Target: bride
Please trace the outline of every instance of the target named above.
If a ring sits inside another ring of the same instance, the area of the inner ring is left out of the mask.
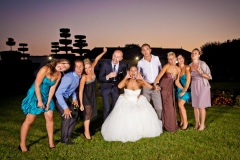
[[[126,142],[130,141],[133,142],[138,140],[142,138],[153,137],[159,136],[162,132],[162,122],[159,120],[155,111],[151,105],[143,95],[140,95],[141,89],[143,87],[147,87],[145,88],[151,89],[152,87],[149,83],[144,80],[142,76],[138,72],[136,66],[132,66],[123,80],[118,84],[118,88],[124,88],[124,94],[120,95],[116,103],[114,108],[102,125],[101,133],[105,141],[117,141]]]

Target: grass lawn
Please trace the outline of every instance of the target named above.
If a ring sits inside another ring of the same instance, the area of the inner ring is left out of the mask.
[[[144,159],[148,160],[175,159],[209,159],[240,159],[240,129],[239,125],[240,119],[240,109],[231,107],[221,106],[213,106],[207,109],[206,128],[204,131],[199,131],[194,129],[194,119],[193,110],[190,103],[186,106],[189,122],[191,126],[188,130],[184,131],[179,130],[173,134],[165,131],[160,136],[153,138],[148,138],[142,139],[136,142],[129,142],[125,143],[119,142],[106,142],[102,137],[100,131],[100,127],[102,123],[102,99],[98,98],[99,115],[92,121],[91,125],[93,136],[92,135],[93,140],[89,141],[84,138],[82,134],[83,130],[83,122],[79,119],[74,131],[75,138],[74,139],[75,145],[70,146],[60,143],[60,117],[55,110],[54,115],[55,129],[54,136],[56,144],[56,149],[50,150],[48,147],[48,141],[45,126],[45,122],[43,114],[39,115],[31,127],[27,139],[27,143],[30,151],[26,153],[22,153],[16,148],[19,144],[19,134],[21,125],[25,117],[20,108],[21,102],[25,95],[2,97],[0,100],[0,122],[0,159],[17,159],[15,160],[26,159],[95,159],[103,160],[110,159],[134,159],[139,160]]]

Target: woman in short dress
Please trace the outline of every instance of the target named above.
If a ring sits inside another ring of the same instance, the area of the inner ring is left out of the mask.
[[[177,86],[176,91],[176,96],[178,103],[180,118],[180,126],[182,130],[186,130],[189,126],[187,118],[187,114],[184,104],[185,106],[185,103],[190,101],[191,97],[190,88],[189,89],[191,78],[190,68],[189,66],[185,64],[185,60],[184,58],[180,53],[177,57],[178,63],[178,65],[181,71],[180,74],[180,76],[178,76],[175,82],[176,86]]]
[[[49,147],[51,148],[55,148],[55,145],[53,139],[54,124],[53,119],[53,112],[55,108],[55,105],[52,99],[53,96],[61,77],[61,72],[63,72],[70,68],[70,62],[66,59],[57,59],[43,66],[38,72],[35,81],[30,88],[27,93],[27,95],[23,100],[21,106],[21,108],[26,117],[21,127],[20,136],[20,141],[19,150],[23,152],[27,152],[28,150],[26,145],[26,141],[27,135],[31,125],[34,121],[37,115],[44,113],[45,118],[46,122],[46,127],[48,135],[49,141]]]
[[[96,76],[94,71],[94,67],[95,67],[97,63],[103,55],[107,52],[107,48],[103,48],[103,52],[97,56],[93,62],[91,62],[88,58],[83,60],[84,65],[84,69],[85,73],[82,76],[81,81],[80,79],[79,94],[80,106],[80,110],[83,111],[84,117],[84,132],[83,134],[86,139],[91,140],[91,136],[89,126],[90,128],[90,119],[94,118],[97,114],[96,94]]]
[[[191,85],[191,89],[192,105],[194,109],[195,123],[195,128],[199,130],[199,131],[203,131],[205,129],[206,109],[204,108],[211,107],[211,100],[210,87],[209,80],[211,80],[212,79],[211,72],[208,66],[204,61],[200,60],[201,53],[199,49],[195,48],[191,53],[191,57],[192,61],[189,65],[191,68],[191,79],[192,77]]]

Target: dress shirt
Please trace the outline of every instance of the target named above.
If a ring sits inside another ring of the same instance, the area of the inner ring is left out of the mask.
[[[72,100],[77,100],[76,91],[75,91],[79,84],[79,83],[81,76],[77,75],[75,71],[73,71],[66,74],[62,77],[61,82],[55,94],[55,95],[60,106],[64,109],[68,108],[68,106],[65,101],[64,98],[69,98],[72,94]]]
[[[119,64],[120,63],[114,64],[111,62],[112,66],[112,72],[115,64],[116,66],[115,67],[115,71],[118,72]],[[109,80],[107,77],[106,75],[106,80]]]
[[[161,63],[158,56],[151,55],[152,57],[150,62],[144,59],[144,57],[139,61],[137,65],[138,69],[138,70],[142,75],[145,80],[151,84],[152,82],[153,84],[155,80],[159,73],[162,68]]]
[[[114,68],[114,65],[117,65],[115,66],[115,70],[117,73],[119,66],[119,62],[118,64],[113,64],[112,62],[112,68]]]

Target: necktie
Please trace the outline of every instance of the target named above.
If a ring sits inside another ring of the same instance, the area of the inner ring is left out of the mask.
[[[116,65],[114,65],[113,70],[113,72],[116,72]]]

